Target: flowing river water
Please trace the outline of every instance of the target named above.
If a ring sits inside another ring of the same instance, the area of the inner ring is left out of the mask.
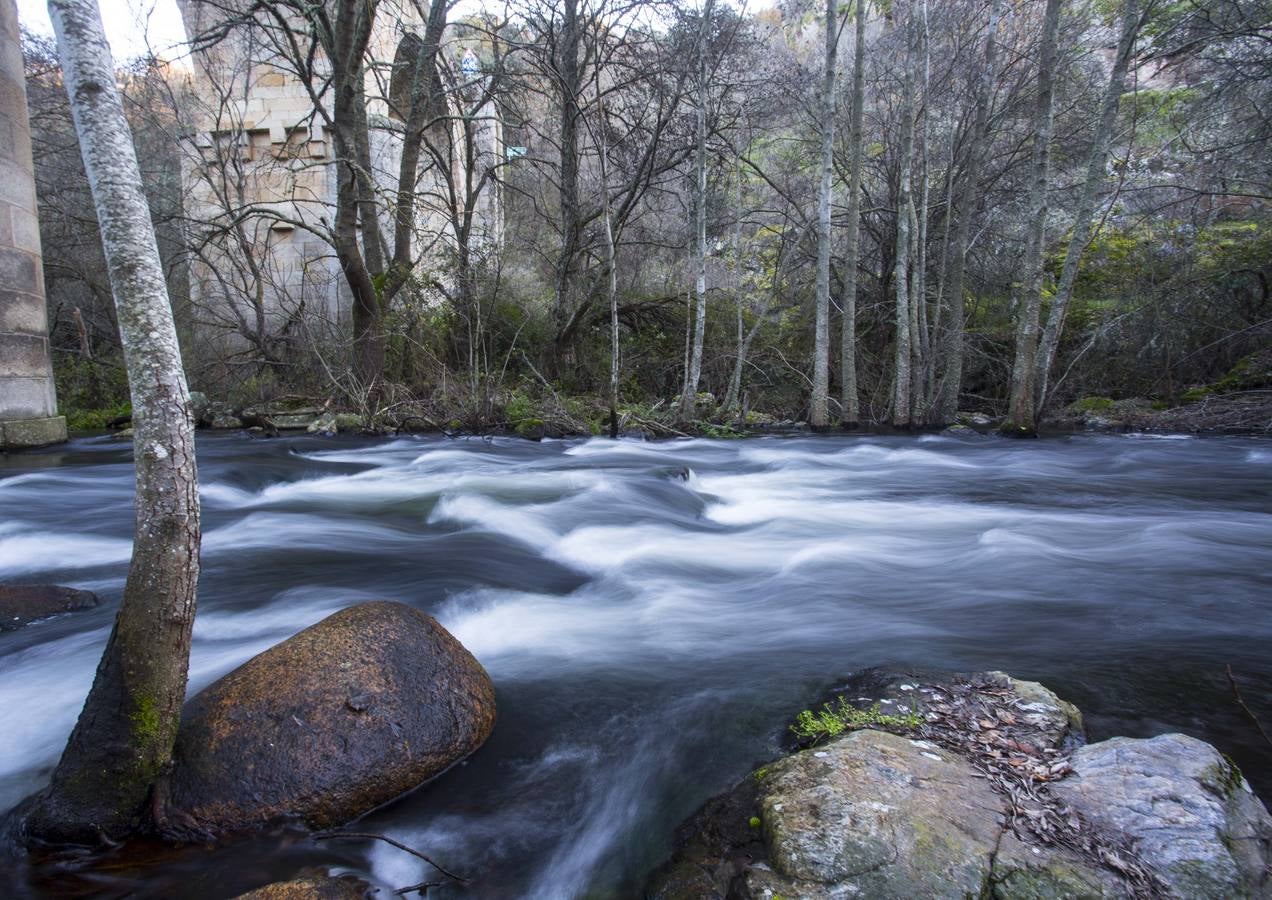
[[[359,823],[426,852],[472,881],[428,896],[569,898],[638,896],[643,878],[669,851],[675,824],[777,750],[782,724],[845,673],[879,664],[969,670],[999,669],[1043,682],[1084,709],[1091,738],[1183,731],[1214,743],[1238,762],[1262,796],[1272,798],[1272,751],[1234,700],[1224,670],[1231,665],[1255,714],[1272,724],[1272,443],[1258,439],[1076,436],[1020,443],[990,438],[860,436],[671,441],[288,438],[269,440],[203,433],[198,440],[204,515],[203,567],[191,671],[192,692],[303,627],[364,598],[398,599],[432,613],[484,663],[497,688],[500,718],[490,741],[463,765]],[[0,812],[44,783],[82,704],[121,592],[131,543],[131,447],[94,437],[51,451],[0,456],[0,581],[60,583],[97,591],[104,605],[0,635]],[[131,849],[113,859],[15,868],[6,879],[13,896],[227,897],[314,863],[356,872],[392,889],[437,875],[416,858],[377,842],[316,842],[281,830],[216,847]]]

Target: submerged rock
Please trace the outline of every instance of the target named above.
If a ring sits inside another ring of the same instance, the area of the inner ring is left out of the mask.
[[[226,413],[220,413],[212,417],[209,421],[208,427],[212,429],[223,430],[236,430],[244,427],[244,422],[239,418],[233,415]]]
[[[99,602],[98,597],[92,592],[54,585],[22,585],[0,584],[0,631],[14,630],[32,622],[63,613],[95,607]]]
[[[416,787],[476,750],[492,732],[495,716],[494,691],[485,671],[460,643],[428,615],[400,603],[380,601],[360,604],[338,612],[252,659],[199,693],[186,704],[175,749],[170,801],[174,811],[169,827],[174,836],[213,834],[254,827],[282,818],[297,818],[311,826],[326,827],[353,819]]]
[[[238,896],[233,900],[361,900],[374,894],[374,890],[365,881],[349,875],[334,877],[322,871],[310,874],[304,874],[292,880],[267,884]]]
[[[1272,818],[1236,768],[1208,743],[1180,734],[1169,734],[1150,739],[1115,738],[1078,749],[1070,759],[1074,774],[1055,785],[1054,792],[1089,821],[1131,837],[1141,861],[1183,897],[1272,897]]]
[[[311,422],[306,428],[307,432],[328,435],[333,435],[337,433],[339,429],[337,416],[331,413],[323,413]]]

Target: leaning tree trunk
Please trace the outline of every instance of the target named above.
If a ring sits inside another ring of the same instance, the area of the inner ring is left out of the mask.
[[[949,277],[949,320],[944,332],[944,362],[933,423],[951,422],[956,414],[961,391],[965,334],[965,276],[972,224],[979,201],[980,180],[989,148],[989,116],[997,73],[998,51],[997,35],[1003,0],[993,0],[990,10],[985,49],[984,68],[977,96],[973,128],[966,169],[956,205],[957,218],[950,252],[952,261]]]
[[[200,524],[193,431],[188,392],[160,258],[129,131],[116,88],[116,74],[95,0],[49,0],[49,10],[57,35],[62,69],[95,205],[116,308],[132,397],[136,478],[135,534],[132,558],[120,608],[85,705],[47,789],[32,800],[25,819],[26,835],[46,841],[87,842],[118,838],[136,827],[158,781],[169,764],[185,693],[199,563]]]
[[[843,310],[841,329],[841,389],[842,393],[841,426],[853,429],[859,422],[859,402],[856,365],[856,297],[858,288],[859,238],[861,211],[861,184],[863,161],[864,56],[865,52],[865,0],[857,0],[855,14],[855,37],[852,98],[849,139],[850,147],[850,165],[846,241],[846,256],[844,265]]]
[[[1137,36],[1142,23],[1139,0],[1126,0],[1119,43],[1109,81],[1104,94],[1091,150],[1086,178],[1075,215],[1074,225],[1056,292],[1052,299],[1036,362],[1036,392],[1037,412],[1041,414],[1046,403],[1050,370],[1055,357],[1082,255],[1091,236],[1096,202],[1100,185],[1104,179],[1109,145]]]
[[[1032,179],[1027,210],[1032,216],[1025,255],[1023,293],[1016,304],[1019,316],[1008,415],[1001,427],[1002,433],[1018,436],[1036,435],[1037,422],[1035,373],[1044,275],[1043,256],[1048,200],[1048,187],[1058,29],[1062,0],[1047,0],[1041,42],[1032,157]]]
[[[832,184],[836,69],[838,36],[836,0],[826,0],[825,17],[825,48],[824,71],[821,101],[821,165],[817,217],[817,260],[815,298],[814,372],[810,404],[809,425],[816,430],[828,428],[829,354],[831,215],[831,188]]]

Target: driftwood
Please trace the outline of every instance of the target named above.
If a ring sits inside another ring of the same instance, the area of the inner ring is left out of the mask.
[[[385,835],[368,832],[330,831],[312,834],[313,840],[321,840],[343,838],[380,840],[427,863],[448,879],[461,884],[467,884],[469,879],[447,869],[427,855],[411,847]],[[443,882],[425,881],[396,890],[395,894],[402,895],[414,892],[425,893],[428,888],[440,886]]]

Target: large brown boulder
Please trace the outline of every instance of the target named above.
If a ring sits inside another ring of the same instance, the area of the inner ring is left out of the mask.
[[[31,622],[58,614],[97,606],[99,601],[96,595],[90,592],[54,585],[22,585],[0,584],[0,631],[13,630]]]
[[[212,834],[259,826],[281,818],[296,818],[317,828],[349,821],[420,785],[478,748],[490,734],[495,720],[494,690],[485,671],[466,649],[430,616],[403,604],[376,600],[342,610],[259,655],[200,692],[186,704],[177,741],[170,799],[174,814],[169,823],[175,833]]]

